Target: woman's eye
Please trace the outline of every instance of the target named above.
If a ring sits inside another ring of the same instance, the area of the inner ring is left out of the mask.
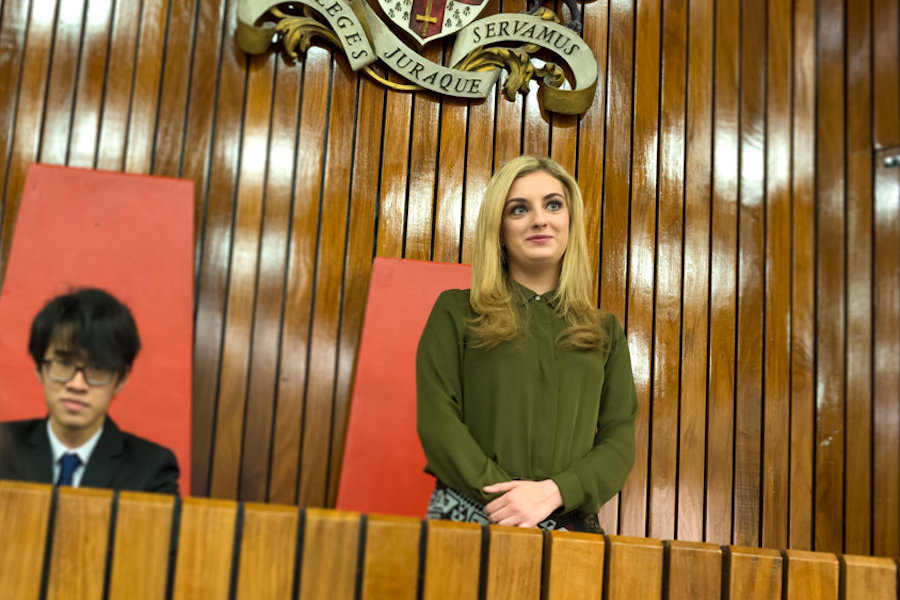
[[[561,210],[563,206],[561,201],[555,200],[553,201],[548,202],[547,206],[547,210],[553,211],[557,211]]]
[[[510,212],[511,215],[519,215],[524,214],[527,212],[525,206],[523,205],[514,205],[516,206],[511,207]]]

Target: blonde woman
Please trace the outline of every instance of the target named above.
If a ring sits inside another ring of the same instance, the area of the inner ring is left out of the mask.
[[[418,432],[427,458],[426,470],[438,479],[428,510],[428,517],[515,526],[599,532],[598,509],[620,490],[633,463],[636,398],[627,344],[618,319],[597,309],[591,301],[591,281],[581,194],[575,181],[560,165],[545,157],[521,156],[502,166],[488,185],[477,222],[471,290],[447,290],[438,297],[420,340],[417,357]]]

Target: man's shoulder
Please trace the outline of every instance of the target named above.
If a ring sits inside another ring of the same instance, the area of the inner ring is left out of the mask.
[[[108,423],[112,428],[115,434],[119,435],[124,453],[133,453],[141,455],[162,454],[169,456],[174,454],[169,448],[132,433],[122,430],[114,423],[110,419]]]
[[[0,421],[0,430],[5,436],[21,437],[30,433],[40,426],[43,426],[46,421],[45,417],[30,419],[10,421]]]

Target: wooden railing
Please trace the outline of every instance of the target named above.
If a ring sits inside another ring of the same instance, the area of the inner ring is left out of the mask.
[[[788,550],[784,551],[700,543],[523,529],[361,514],[350,512],[124,492],[119,494],[105,490],[64,488],[0,481],[0,594],[5,599],[219,599],[438,599],[524,599],[528,598],[687,599],[898,599],[897,565],[893,559]]]

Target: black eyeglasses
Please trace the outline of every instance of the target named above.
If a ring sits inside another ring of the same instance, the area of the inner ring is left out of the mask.
[[[69,382],[79,370],[83,375],[87,383],[92,386],[103,386],[108,384],[112,381],[116,374],[115,370],[94,366],[79,366],[65,359],[57,358],[45,359],[43,363],[47,377],[55,382],[64,383]]]

